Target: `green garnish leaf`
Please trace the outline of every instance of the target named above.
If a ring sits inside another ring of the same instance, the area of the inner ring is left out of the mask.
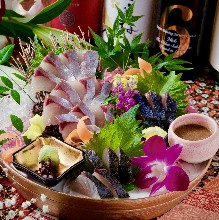
[[[2,64],[7,62],[11,56],[13,52],[14,48],[14,44],[11,44],[6,46],[0,50],[0,65],[2,65]]]
[[[13,89],[13,84],[11,80],[4,76],[1,76],[0,78],[3,84],[8,87],[8,88]]]
[[[11,90],[10,93],[12,98],[20,105],[20,94],[15,90]]]
[[[123,114],[123,115],[124,116],[115,118],[115,119],[112,124],[106,122],[104,127],[100,129],[100,133],[94,135],[94,137],[90,140],[89,144],[85,146],[85,148],[94,150],[99,156],[100,157],[102,157],[103,152],[106,147],[110,147],[113,150],[117,150],[115,149],[120,148],[129,156],[138,156],[143,155],[142,146],[141,140],[142,136],[140,125],[141,121],[136,120],[136,116],[139,106],[140,105],[137,105],[133,107],[130,110]]]
[[[189,62],[181,59],[177,59],[173,57],[174,55],[175,54],[171,54],[167,56],[163,59],[162,60],[159,55],[158,58],[160,59],[157,59],[158,63],[154,68],[159,70],[163,68],[167,69],[168,71],[177,70],[181,71],[184,70],[190,70],[193,68],[188,68],[181,65],[184,64],[192,64]]]
[[[31,60],[32,68],[33,72],[35,68],[38,67],[46,55],[49,53],[50,49],[47,49],[40,44],[35,34],[34,41],[34,48],[35,54],[34,59]]]
[[[26,82],[25,77],[17,73],[12,73],[14,76],[21,80]]]
[[[2,86],[0,86],[0,94],[2,94],[10,90],[9,88]]]
[[[185,94],[185,93],[187,86],[180,79],[182,75],[183,74],[175,74],[175,72],[174,71],[170,72],[170,74],[166,76],[162,73],[158,71],[153,71],[153,72],[149,74],[145,74],[145,78],[139,75],[138,79],[137,90],[142,94],[144,94],[150,90],[155,92],[159,94],[169,93],[170,96],[177,102],[178,106],[178,115],[182,114],[183,113],[185,108],[188,104],[187,100],[186,102],[185,100],[188,95],[189,94]]]
[[[0,130],[0,134],[2,134],[6,132],[4,130]]]
[[[1,141],[0,142],[0,146],[7,142],[7,140],[3,140]],[[0,130],[0,135],[4,133],[6,132],[4,130]]]
[[[128,192],[133,190],[138,188],[137,187],[134,183],[126,183],[128,184],[123,184],[124,189]]]
[[[18,117],[17,116],[12,114],[11,116],[10,114],[10,117],[12,124],[18,131],[23,132],[24,125],[23,124],[22,120]]]

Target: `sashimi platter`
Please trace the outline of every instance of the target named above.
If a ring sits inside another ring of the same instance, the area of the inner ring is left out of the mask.
[[[3,170],[7,170],[7,174],[9,179],[20,194],[27,200],[35,199],[34,205],[41,209],[46,205],[49,214],[67,219],[148,219],[160,216],[178,204],[200,181],[207,170],[212,158],[217,151],[218,131],[216,122],[209,117],[201,114],[188,104],[185,84],[180,79],[182,73],[175,73],[189,68],[183,66],[186,62],[179,59],[174,59],[172,55],[165,57],[161,54],[150,55],[149,42],[141,43],[141,35],[136,36],[130,43],[125,36],[125,28],[119,26],[119,15],[113,28],[107,27],[108,41],[106,42],[98,35],[92,32],[94,40],[93,45],[77,38],[79,43],[75,44],[71,34],[63,32],[62,43],[51,34],[51,46],[44,45],[37,37],[27,45],[21,44],[20,60],[14,58],[13,67],[0,65],[0,118],[0,142],[0,164]],[[13,46],[9,45],[0,52],[8,51]],[[47,196],[45,203],[40,199],[43,195]]]

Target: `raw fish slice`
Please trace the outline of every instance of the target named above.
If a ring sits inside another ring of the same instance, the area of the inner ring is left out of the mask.
[[[72,111],[70,110],[74,107],[72,105],[68,100],[54,96],[53,96],[49,94],[47,94],[45,98],[44,105],[45,106],[47,106],[51,104],[52,103],[57,103],[55,104],[59,105],[65,109],[69,111]]]
[[[59,56],[55,55],[53,52],[49,52],[47,56],[44,59],[45,62],[49,63],[54,66],[61,75],[61,78],[65,80],[74,80],[75,78],[71,72],[68,66],[65,65],[62,61]]]
[[[115,151],[119,159],[119,167],[118,174],[119,178],[118,180],[122,183],[129,183],[134,181],[134,179],[132,173],[132,163],[129,157],[119,148]]]
[[[62,82],[58,83],[54,89],[55,90],[60,90],[64,92],[67,96],[68,98],[67,100],[74,106],[76,105],[81,101],[79,96],[75,89],[68,84],[68,83],[64,81],[60,81]]]
[[[105,168],[102,161],[96,153],[95,151],[91,150],[85,150],[85,153],[87,158],[91,165],[92,165],[93,169],[96,168],[101,169],[105,169]]]
[[[110,188],[112,192],[115,191],[114,196],[120,198],[128,198],[129,196],[129,195],[125,190],[119,181],[112,175],[106,170],[104,169],[95,169],[95,171],[93,175],[97,178],[105,185],[109,188]]]
[[[57,125],[58,123],[57,119],[56,118],[57,115],[62,114],[68,113],[68,110],[67,110],[63,108],[59,105],[55,103],[52,103],[50,104],[45,107],[44,108],[42,116],[43,116],[43,120],[47,127],[48,126],[53,125]]]
[[[113,195],[109,188],[108,188],[100,181],[94,176],[91,173],[84,171],[80,174],[86,176],[88,178],[92,181],[93,181],[96,186],[101,199],[113,198]]]
[[[72,108],[73,107],[70,102],[69,102],[65,99],[54,96],[47,94],[45,98],[43,109],[43,114],[42,114],[44,122],[47,126],[51,125],[55,125],[59,123],[58,122],[56,116],[61,114],[65,114],[69,112]]]
[[[100,95],[99,95],[96,97],[94,97],[98,100],[102,101],[102,102],[109,96],[111,88],[111,84],[109,82],[105,82],[102,86],[101,90]]]
[[[36,77],[42,76],[49,79],[51,81],[57,84],[58,83],[62,80],[60,78],[55,76],[52,72],[48,71],[46,71],[41,67],[40,66],[35,69],[34,74],[33,76]]]
[[[148,101],[149,102],[153,112],[154,116],[154,118],[158,118],[165,121],[166,117],[165,116],[165,112],[162,102],[162,97],[158,94],[154,93],[156,92],[149,91],[146,95],[146,97]]]
[[[103,163],[104,165],[113,176],[118,179],[119,162],[119,160],[116,154],[108,147],[106,147],[103,152],[103,157],[102,155]]]
[[[82,82],[75,80],[71,81],[66,82],[71,86],[71,87],[75,89],[75,90],[78,94],[81,100],[82,100],[86,93],[86,88]]]
[[[85,96],[84,97],[83,102],[88,103],[86,102],[91,102],[91,101],[93,98],[95,94],[95,84],[94,79],[90,78],[92,79],[88,79],[86,85],[86,87],[87,91]]]
[[[62,76],[58,70],[48,61],[47,57],[45,57],[39,66],[40,67],[46,72],[48,72],[61,79],[62,77]]]
[[[64,185],[62,191],[67,194],[75,195],[76,196],[80,196],[81,198],[81,195],[87,197],[98,199],[100,199],[100,195],[99,194],[96,186],[94,182],[84,175],[80,175],[74,180],[70,180],[72,179],[67,180]]]
[[[98,96],[100,93],[102,86],[102,80],[98,80],[94,78],[90,77],[88,78],[80,79],[79,81],[83,84],[86,89],[86,92],[84,93],[87,93],[87,82],[89,79],[93,79],[94,83],[95,91],[95,96]]]
[[[59,123],[59,131],[61,134],[63,139],[65,140],[68,136],[73,130],[77,129],[77,123],[75,122],[65,122],[60,125]]]
[[[82,102],[78,107],[84,115],[88,116],[90,121],[92,125],[93,125],[97,124],[95,122],[95,115],[94,114],[85,103]]]
[[[81,62],[80,66],[81,70],[81,76],[80,76],[81,78],[88,77],[95,77],[96,70],[98,66],[98,52],[96,51],[89,50],[83,53],[85,54],[81,55],[83,56],[83,60],[85,61]]]
[[[102,105],[101,107],[104,113],[105,113],[105,117],[106,121],[111,122],[112,123],[114,119],[113,112],[112,111],[113,105]]]
[[[31,86],[32,90],[34,93],[42,91],[46,91],[50,92],[54,88],[56,84],[60,82],[60,79],[55,76],[49,72],[44,71],[41,67],[37,67],[35,70],[33,77],[32,75]]]
[[[153,117],[153,113],[149,103],[145,96],[144,96],[140,94],[136,94],[134,95],[134,99],[138,105],[139,103],[140,105],[140,107],[139,108],[142,115],[146,117],[151,117],[151,118]]]
[[[59,126],[59,130],[62,135],[63,139],[66,139],[71,132],[75,129],[77,128],[77,124],[79,121],[82,116],[83,118],[83,115],[79,113],[75,113],[71,112],[67,114],[65,114],[57,115],[56,118],[58,122]]]
[[[177,111],[177,103],[170,95],[166,93],[167,94],[164,94],[162,98],[163,104],[166,114],[166,118],[169,124],[173,121],[176,115]]]
[[[105,116],[102,106],[102,103],[99,101],[95,99],[89,104],[89,102],[87,105],[90,110],[92,113],[93,115],[94,113],[95,120],[95,124],[100,127],[103,127],[104,126]]]
[[[75,78],[76,79],[78,79],[81,74],[80,66],[79,63],[78,56],[76,52],[77,51],[70,49],[72,50],[68,50],[63,53],[63,54],[67,59],[69,64],[69,68],[72,74]]]

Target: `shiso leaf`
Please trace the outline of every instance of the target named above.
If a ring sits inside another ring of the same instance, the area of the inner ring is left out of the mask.
[[[95,151],[98,155],[98,156],[102,158],[103,150],[107,147],[111,148],[114,152],[117,148],[121,148],[128,156],[136,156],[143,155],[141,139],[142,135],[140,125],[141,121],[136,120],[136,116],[139,106],[140,105],[136,105],[131,108],[128,112],[124,113],[122,117],[117,117],[112,124],[106,122],[104,127],[100,129],[100,133],[96,134],[94,134],[94,136],[86,146],[83,146],[87,149],[90,149]]]
[[[181,81],[180,79],[182,75],[183,74],[175,74],[175,71],[172,71],[167,75],[166,76],[162,73],[158,71],[152,71],[152,73],[146,74],[145,73],[145,77],[139,76],[138,79],[137,89],[141,94],[145,94],[146,93],[150,90],[155,92],[158,94],[163,95],[161,94],[167,93],[177,102],[178,106],[178,110],[177,115],[180,115],[184,113],[184,110],[188,104],[187,100],[186,102],[185,99],[189,95],[185,93],[187,88],[186,84]]]
[[[18,117],[15,115],[11,114],[10,117],[11,121],[13,125],[18,131],[23,132],[24,125],[23,124],[22,120]]]

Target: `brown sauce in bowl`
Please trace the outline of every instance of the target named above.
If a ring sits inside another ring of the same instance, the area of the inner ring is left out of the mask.
[[[212,135],[212,132],[208,129],[205,127],[201,125],[191,124],[187,124],[189,125],[183,125],[178,127],[174,130],[175,134],[181,138],[186,140],[195,141],[205,139]]]

